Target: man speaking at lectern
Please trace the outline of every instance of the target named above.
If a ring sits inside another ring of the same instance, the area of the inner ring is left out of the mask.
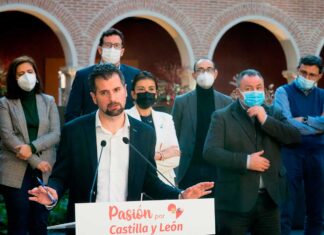
[[[32,195],[29,199],[50,207],[56,204],[56,200],[62,196],[67,189],[69,190],[68,221],[74,221],[74,203],[83,203],[93,201],[99,202],[120,201],[133,201],[140,200],[143,191],[154,199],[177,199],[180,194],[182,198],[197,198],[209,194],[214,182],[207,182],[196,184],[182,192],[174,186],[169,186],[160,181],[157,175],[154,158],[156,136],[152,128],[126,115],[124,111],[127,93],[124,78],[120,71],[113,64],[97,64],[89,78],[89,83],[93,102],[99,106],[98,111],[78,118],[68,123],[63,127],[55,165],[46,190],[42,187],[34,188],[28,192]],[[48,194],[52,195],[55,200],[51,200]],[[153,166],[143,159],[147,159]]]

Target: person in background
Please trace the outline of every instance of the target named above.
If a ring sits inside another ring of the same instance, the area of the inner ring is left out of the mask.
[[[204,144],[211,118],[211,114],[216,110],[223,108],[232,102],[231,98],[221,93],[216,91],[213,87],[214,82],[218,75],[218,71],[215,67],[214,62],[209,59],[203,58],[196,61],[193,68],[194,72],[192,74],[197,83],[196,88],[192,91],[176,97],[172,110],[172,114],[179,143],[181,152],[180,162],[177,173],[177,180],[179,187],[184,188],[188,187],[193,184],[203,181],[214,181],[216,176],[216,169],[203,159],[202,154]]]
[[[281,235],[289,235],[295,211],[296,199],[298,192],[304,183],[306,214],[304,231],[306,235],[319,235],[323,233],[324,213],[324,115],[324,90],[315,86],[323,75],[323,63],[320,57],[313,55],[307,55],[300,59],[298,67],[298,77],[291,83],[280,87],[276,90],[275,97],[275,105],[282,110],[288,121],[298,129],[302,136],[302,142],[297,145],[283,147],[282,152],[284,162],[287,172],[290,188],[290,199],[281,206]]]
[[[217,174],[215,194],[216,220],[217,235],[245,235],[249,231],[254,235],[280,235],[279,203],[285,198],[288,191],[285,175],[285,171],[280,154],[281,144],[291,144],[300,142],[300,135],[297,129],[290,124],[280,111],[271,106],[265,105],[264,80],[260,73],[253,69],[248,69],[241,72],[237,79],[237,90],[239,94],[239,99],[227,107],[213,113],[211,124],[208,131],[204,148],[204,158],[212,165],[217,168]]]
[[[125,79],[127,85],[127,89],[128,95],[127,97],[126,108],[130,108],[134,105],[131,96],[131,85],[134,78],[140,71],[136,68],[120,63],[120,60],[123,55],[125,51],[125,41],[124,34],[119,30],[114,28],[110,28],[102,33],[99,41],[98,50],[99,55],[101,56],[100,63],[111,63],[118,67],[122,73]],[[75,78],[73,82],[68,102],[65,113],[65,122],[70,121],[82,115],[90,113],[97,110],[97,105],[93,103],[92,99],[90,95],[90,90],[88,82],[89,76],[96,65],[93,65],[77,71]]]
[[[9,67],[7,75],[7,91],[6,96],[0,99],[0,126],[1,146],[2,152],[0,156],[0,183],[7,212],[8,222],[8,234],[11,235],[40,235],[47,234],[47,221],[49,212],[43,207],[34,202],[28,201],[28,190],[39,185],[36,177],[42,180],[46,183],[51,172],[54,163],[56,159],[55,145],[59,142],[60,134],[60,123],[58,110],[53,97],[42,93],[41,86],[41,82],[35,62],[31,57],[26,56],[22,56],[13,60]]]
[[[179,165],[180,155],[179,147],[172,116],[166,113],[155,111],[152,107],[156,101],[158,87],[157,80],[150,72],[143,71],[136,76],[135,77],[132,86],[132,90],[131,95],[136,104],[132,108],[126,111],[127,114],[149,125],[155,129],[156,137],[155,155],[154,158],[157,164],[157,168],[168,180],[168,181],[159,175],[160,179],[165,183],[169,184],[169,180],[174,186],[175,182],[175,175],[174,168]]]

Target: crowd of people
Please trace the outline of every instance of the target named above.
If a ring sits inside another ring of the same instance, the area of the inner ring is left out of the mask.
[[[249,232],[253,235],[288,235],[291,229],[296,201],[296,193],[304,184],[306,212],[304,229],[306,235],[320,235],[323,229],[324,197],[324,90],[316,86],[323,73],[323,60],[318,56],[308,55],[301,58],[297,67],[297,76],[294,81],[277,89],[273,105],[265,104],[265,79],[259,71],[252,69],[241,71],[237,78],[237,101],[215,90],[214,83],[218,76],[218,71],[213,60],[200,57],[193,66],[193,77],[197,84],[194,90],[176,97],[171,114],[154,110],[158,92],[158,80],[152,73],[119,63],[125,51],[125,38],[119,30],[112,28],[104,32],[99,40],[98,51],[101,58],[99,63],[77,71],[65,113],[65,124],[61,129],[58,111],[53,97],[42,92],[41,80],[34,60],[27,56],[18,57],[11,62],[7,75],[7,93],[0,101],[0,133],[1,141],[0,166],[0,187],[7,211],[9,235],[47,235],[47,220],[51,209],[55,207],[62,196],[68,191],[67,221],[75,221],[74,203],[87,202],[136,201],[142,198],[143,192],[150,199],[192,199],[206,197],[215,198],[216,228],[217,235],[244,235]]]

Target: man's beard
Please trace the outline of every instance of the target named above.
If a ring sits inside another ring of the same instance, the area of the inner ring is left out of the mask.
[[[119,103],[118,102],[115,102],[108,104],[107,108],[105,112],[105,114],[112,117],[114,116],[118,116],[124,111],[124,107]],[[113,105],[117,105],[121,108],[113,110],[109,110],[110,105],[111,106],[115,106]]]

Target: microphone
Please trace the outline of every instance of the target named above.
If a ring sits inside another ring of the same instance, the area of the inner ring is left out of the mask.
[[[92,202],[92,197],[94,189],[94,186],[98,175],[98,171],[100,162],[102,155],[103,149],[106,145],[107,144],[105,140],[102,140],[100,144],[101,146],[101,148],[99,158],[96,169],[94,179],[93,178],[91,189],[89,195],[89,202]]]
[[[129,138],[125,137],[122,138],[122,139],[125,144],[129,144],[129,145],[141,158],[147,162],[152,169],[153,169],[161,176],[174,188],[178,190],[179,190],[165,175],[161,172],[140,152],[135,146],[131,144]],[[181,198],[183,198],[182,192],[180,191]]]

